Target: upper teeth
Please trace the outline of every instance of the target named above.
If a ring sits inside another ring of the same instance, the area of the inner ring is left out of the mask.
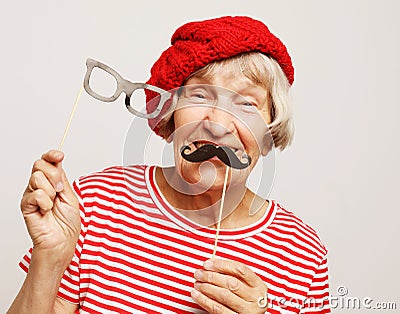
[[[198,148],[203,146],[207,144],[208,144],[210,143],[200,142],[195,142],[196,147]]]
[[[194,146],[195,144],[196,148],[199,148],[205,145],[210,144],[214,145],[218,147],[219,146],[208,142],[194,142]],[[235,153],[239,150],[237,148],[230,147]]]

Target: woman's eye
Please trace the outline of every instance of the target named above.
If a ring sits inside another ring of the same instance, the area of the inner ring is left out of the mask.
[[[244,102],[240,104],[241,106],[248,107],[256,107],[254,108],[258,107],[254,104],[250,102]]]
[[[241,111],[248,113],[253,113],[257,112],[257,105],[256,103],[248,102],[242,102],[244,103],[239,103],[239,107]]]
[[[192,97],[201,98],[203,99],[207,97],[203,94],[199,93],[196,93],[192,95]]]
[[[200,90],[192,90],[194,91],[190,91],[189,95],[188,93],[188,98],[194,101],[202,101],[209,98],[209,96],[207,92]]]

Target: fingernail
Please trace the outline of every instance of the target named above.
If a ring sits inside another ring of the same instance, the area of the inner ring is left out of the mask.
[[[62,182],[58,182],[56,185],[56,190],[57,192],[61,192],[63,189],[63,183]]]
[[[212,260],[208,260],[204,262],[204,265],[203,265],[205,269],[210,270],[213,268],[213,264]]]
[[[194,278],[198,280],[200,280],[202,278],[203,274],[204,273],[200,270],[196,270],[194,274]]]
[[[191,292],[192,296],[196,298],[200,296],[199,292],[196,290],[192,290]]]
[[[200,287],[201,285],[202,284],[196,281],[194,284],[194,288],[198,290]]]

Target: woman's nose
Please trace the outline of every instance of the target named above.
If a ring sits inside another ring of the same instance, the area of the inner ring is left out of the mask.
[[[235,125],[234,122],[234,118],[231,112],[224,108],[221,108],[218,103],[208,109],[206,118],[204,122],[204,126],[211,135],[215,137],[222,137],[226,135],[226,134],[230,134],[234,132]]]

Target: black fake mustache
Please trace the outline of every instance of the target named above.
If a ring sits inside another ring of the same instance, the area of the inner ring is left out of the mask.
[[[239,169],[243,169],[249,166],[251,162],[251,157],[245,154],[244,154],[243,158],[247,160],[246,162],[242,162],[235,154],[231,148],[226,146],[216,146],[212,144],[205,144],[194,151],[194,152],[187,154],[186,151],[191,151],[191,147],[186,145],[182,147],[180,151],[183,158],[188,161],[193,162],[200,162],[205,161],[215,156],[217,156],[223,163],[232,168]]]

